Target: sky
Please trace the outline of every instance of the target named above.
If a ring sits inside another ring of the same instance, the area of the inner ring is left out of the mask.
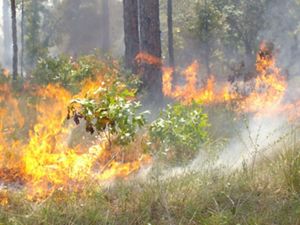
[[[3,38],[2,34],[3,36],[2,27],[2,17],[3,19],[2,15],[2,11],[3,7],[2,6],[3,2],[4,1],[0,0],[0,63],[2,60],[1,61],[2,56],[3,48],[2,42]]]
[[[2,28],[2,12],[3,6],[2,8],[3,1],[0,1],[0,25]],[[2,30],[2,29],[1,28],[1,30]],[[2,32],[1,31],[1,33],[2,33]]]

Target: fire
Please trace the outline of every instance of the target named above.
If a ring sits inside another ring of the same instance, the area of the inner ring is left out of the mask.
[[[29,98],[20,100],[22,96],[15,94],[11,86],[7,84],[0,86],[0,178],[0,182],[8,183],[16,183],[24,185],[26,188],[28,199],[33,200],[43,199],[51,194],[55,190],[60,189],[76,191],[81,189],[86,182],[92,179],[95,182],[99,182],[108,181],[118,177],[125,177],[138,170],[144,165],[150,163],[151,159],[147,156],[136,156],[136,160],[129,160],[123,161],[113,158],[113,151],[107,149],[107,142],[98,139],[88,146],[80,145],[71,148],[69,142],[74,125],[66,121],[66,107],[73,98],[86,95],[90,92],[96,91],[99,87],[104,85],[102,81],[103,77],[100,74],[95,81],[88,80],[84,82],[82,90],[78,95],[74,96],[67,90],[58,85],[49,85],[46,87],[39,87],[35,89],[33,95],[26,93]],[[0,196],[0,204],[5,204],[6,198]],[[35,103],[29,103],[34,98]],[[26,107],[22,107],[25,103],[26,102]],[[25,112],[23,108],[27,108]]]
[[[277,109],[281,104],[286,92],[287,88],[287,83],[285,77],[282,76],[279,68],[276,67],[276,62],[273,56],[266,56],[258,54],[257,58],[256,69],[259,75],[255,81],[255,85],[254,89],[251,93],[240,105],[241,110],[248,112],[258,112],[262,113],[264,111],[273,111]]]
[[[97,74],[95,80],[84,80],[81,91],[75,96],[59,85],[49,85],[45,87],[31,87],[26,83],[22,93],[16,93],[9,84],[0,84],[0,182],[7,183],[17,183],[25,186],[29,199],[34,200],[44,199],[57,189],[70,190],[80,190],[87,181],[100,182],[108,181],[119,177],[123,178],[138,170],[144,165],[151,162],[150,156],[140,154],[125,160],[118,156],[118,151],[107,148],[108,143],[99,139],[88,145],[79,144],[72,147],[69,142],[71,134],[74,129],[74,125],[67,122],[65,110],[71,99],[83,97],[95,92],[100,88],[110,84],[109,79],[104,82],[102,74]],[[204,84],[200,82],[198,77],[200,65],[196,60],[180,74],[186,82],[182,85],[174,84],[174,68],[163,68],[163,93],[167,96],[187,104],[194,102],[205,104],[227,104],[234,102],[236,106],[235,110],[239,113],[251,113],[258,115],[279,114],[283,112],[291,112],[291,119],[300,116],[300,102],[292,103],[283,103],[287,88],[287,81],[277,66],[275,57],[270,54],[266,54],[266,46],[261,46],[261,52],[257,54],[256,68],[257,76],[253,80],[242,83],[243,87],[250,87],[248,93],[242,93],[231,84],[217,85],[215,77],[211,76]],[[137,56],[137,60],[156,65],[161,66],[161,60],[146,53],[141,53]],[[4,205],[8,203],[6,192],[0,192],[0,204]]]
[[[147,64],[161,66],[162,64],[162,63],[161,59],[148,53],[144,52],[140,52],[136,57],[135,59],[137,63],[142,63],[142,62]]]
[[[173,68],[163,68],[163,92],[165,96],[173,98],[178,100],[186,104],[189,104],[194,101],[199,103],[208,104],[215,102],[230,101],[234,96],[229,94],[229,85],[224,86],[220,92],[216,91],[216,82],[214,76],[209,77],[206,83],[203,87],[199,87],[198,74],[200,66],[198,62],[194,61],[181,75],[185,78],[186,84],[182,86],[178,85],[172,87],[173,78],[172,73],[173,75]]]
[[[0,204],[1,206],[5,206],[9,203],[8,192],[7,190],[0,190]]]
[[[9,77],[10,73],[8,69],[4,68],[3,70],[2,68],[2,72],[3,76],[5,76],[7,79]]]
[[[237,106],[236,111],[240,113],[252,113],[258,115],[263,115],[269,113],[275,113],[280,111],[279,108],[291,108],[293,104],[289,105],[282,103],[288,86],[285,78],[281,73],[280,69],[276,65],[276,59],[268,50],[264,43],[262,44],[260,52],[257,54],[256,67],[257,77],[249,81],[242,82],[243,89],[248,89],[245,94],[240,92],[242,91],[236,89],[231,83],[227,83],[217,86],[215,76],[210,76],[205,84],[201,86],[198,77],[200,67],[199,63],[195,61],[185,70],[181,74],[185,80],[184,85],[173,85],[174,68],[163,68],[163,92],[165,96],[181,101],[185,104],[189,104],[192,102],[196,102],[204,104],[214,104],[235,102]]]

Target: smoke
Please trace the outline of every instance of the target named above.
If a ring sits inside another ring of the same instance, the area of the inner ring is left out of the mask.
[[[299,61],[300,59],[299,43],[300,27],[299,20],[300,16],[299,12],[300,8],[300,4],[293,0],[288,0],[286,1],[272,1],[265,12],[266,28],[260,32],[261,39],[262,38],[273,42],[277,51],[278,57],[278,61],[280,65],[283,69],[286,74],[292,77],[299,75],[300,67]]]
[[[243,123],[244,127],[237,131],[236,135],[230,139],[226,145],[220,150],[216,157],[212,156],[206,148],[201,149],[196,157],[188,165],[169,168],[161,171],[160,176],[161,179],[168,179],[172,177],[175,177],[194,172],[209,171],[222,168],[224,172],[230,172],[240,168],[246,164],[249,168],[258,164],[263,159],[270,158],[279,151],[282,151],[282,146],[290,135],[290,125],[283,115],[276,117],[270,117],[252,118],[248,121]],[[154,173],[148,168],[146,168],[138,174],[138,178],[147,179],[148,175]]]

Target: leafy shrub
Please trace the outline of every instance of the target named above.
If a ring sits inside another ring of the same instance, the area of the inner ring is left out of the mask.
[[[146,121],[144,115],[147,112],[137,113],[141,106],[141,105],[138,101],[134,101],[135,91],[134,89],[130,89],[117,79],[110,83],[102,82],[101,87],[90,96],[80,99],[75,99],[70,103],[68,118],[73,118],[76,124],[79,124],[82,118],[86,123],[86,131],[92,133],[96,132],[106,138],[111,145],[113,141],[118,144],[128,144],[133,140],[138,129],[145,125]]]
[[[98,60],[95,56],[88,56],[82,57],[76,60],[71,57],[63,56],[53,57],[40,58],[34,71],[33,72],[33,77],[36,82],[40,84],[58,83],[65,87],[71,87],[78,83],[86,78],[90,78],[97,74],[97,72],[103,70],[104,64]]]
[[[160,117],[150,125],[150,138],[153,150],[159,150],[162,156],[165,156],[169,159],[177,161],[184,162],[194,157],[197,152],[201,146],[208,138],[206,130],[208,126],[208,116],[202,112],[201,106],[194,104],[187,106],[179,104],[172,105],[174,106],[168,105],[166,110],[162,111]]]

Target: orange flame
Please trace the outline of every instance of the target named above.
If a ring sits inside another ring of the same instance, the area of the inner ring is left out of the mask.
[[[148,64],[153,65],[161,66],[162,64],[161,58],[157,57],[145,52],[142,52],[138,53],[138,54],[135,59],[138,63],[144,63]]]
[[[178,100],[186,104],[190,104],[192,101],[204,104],[209,104],[228,103],[234,101],[237,103],[236,110],[241,113],[253,113],[258,115],[262,115],[268,112],[278,112],[278,109],[284,105],[282,102],[287,89],[287,83],[285,77],[281,73],[280,69],[276,65],[276,59],[270,54],[268,54],[266,45],[262,44],[260,53],[257,54],[256,70],[258,75],[255,79],[242,84],[242,86],[247,87],[251,92],[247,94],[241,93],[230,83],[226,83],[222,86],[218,88],[214,76],[209,77],[205,85],[199,88],[198,76],[200,65],[195,61],[181,74],[185,79],[185,84],[181,86],[177,85],[173,86],[173,78],[174,70],[169,68],[163,68],[163,92],[165,96]],[[285,105],[285,107],[292,108],[292,106]]]
[[[29,103],[25,107],[21,107],[22,102],[19,95],[14,95],[12,89],[8,84],[0,85],[0,182],[10,183],[15,182],[26,185],[29,200],[36,200],[43,199],[54,191],[60,188],[73,190],[80,189],[84,183],[92,179],[95,182],[101,182],[111,180],[117,177],[125,177],[138,170],[144,165],[150,163],[150,156],[135,155],[136,160],[120,161],[116,159],[112,158],[112,150],[107,150],[105,141],[99,140],[88,146],[79,145],[71,148],[68,142],[73,129],[73,125],[66,123],[66,107],[74,97],[65,89],[57,85],[49,85],[45,88],[39,87],[34,92],[34,96],[27,96],[31,102],[33,97],[37,103]],[[95,92],[99,87],[104,85],[102,81],[104,77],[99,75],[95,82],[90,80],[84,82],[82,90],[76,97],[88,95],[89,92]],[[0,204],[5,204],[5,198],[0,196]],[[27,108],[27,112],[23,110]]]

